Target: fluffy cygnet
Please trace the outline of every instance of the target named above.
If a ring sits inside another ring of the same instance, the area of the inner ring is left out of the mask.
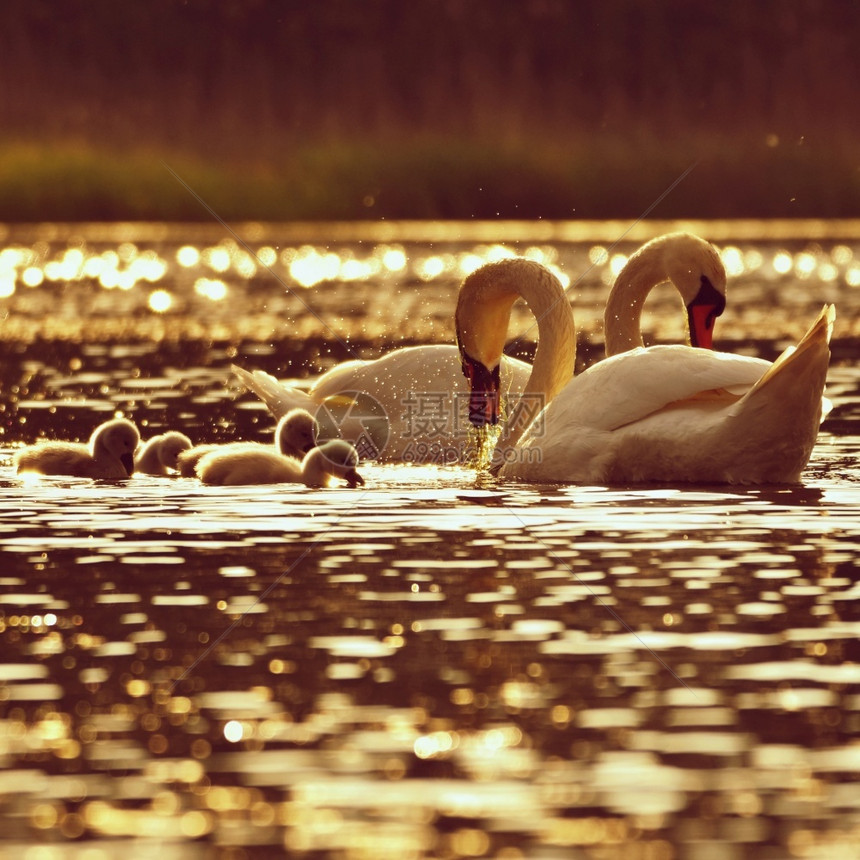
[[[46,475],[63,475],[79,477],[112,479],[129,477],[134,471],[134,453],[140,441],[139,432],[133,423],[125,419],[114,419],[101,424],[91,435],[88,445],[63,441],[47,441],[28,446],[15,454],[13,461],[18,473],[38,473]]]
[[[351,444],[342,440],[332,440],[311,450],[300,463],[295,458],[287,457],[262,447],[258,451],[247,447],[238,450],[212,452],[202,457],[197,466],[197,474],[204,483],[218,485],[239,485],[285,483],[303,483],[310,487],[323,487],[328,485],[331,478],[344,479],[351,488],[365,482],[357,471],[359,456]]]
[[[257,442],[239,442],[223,444],[207,444],[194,446],[180,453],[178,457],[178,469],[181,476],[188,477],[195,477],[197,464],[204,455],[219,451],[253,450],[279,453],[284,456],[293,457],[300,461],[308,451],[315,447],[318,428],[317,420],[306,410],[298,408],[292,410],[282,417],[275,428],[274,437],[274,447]]]
[[[169,431],[150,438],[140,449],[135,456],[135,472],[151,475],[165,476],[178,470],[178,455],[192,447],[191,440],[185,435],[177,431]]]

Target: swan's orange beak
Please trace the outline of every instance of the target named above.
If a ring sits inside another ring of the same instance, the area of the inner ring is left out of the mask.
[[[463,372],[470,385],[469,410],[469,420],[472,425],[478,427],[497,424],[499,420],[500,406],[500,371],[499,366],[489,371],[482,363],[473,359],[461,350]]]
[[[698,293],[687,306],[690,342],[693,347],[698,347],[709,349],[713,349],[713,332],[716,320],[724,311],[726,301],[724,295],[715,288],[704,274],[701,278],[701,286]]]
[[[690,306],[688,310],[688,315],[690,338],[690,342],[693,347],[699,347],[707,349],[713,349],[713,317],[710,309],[705,306]]]
[[[120,460],[126,471],[129,476],[133,475],[134,471],[134,457],[132,453],[127,452],[120,455]]]

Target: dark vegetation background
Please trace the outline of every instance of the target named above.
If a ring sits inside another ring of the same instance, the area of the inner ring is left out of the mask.
[[[594,218],[639,216],[692,164],[695,169],[653,210],[654,217],[843,217],[860,215],[860,3],[852,0],[324,0],[7,0],[0,11],[0,220],[91,219],[211,219],[211,214],[169,173],[166,164],[225,219],[479,218]]]

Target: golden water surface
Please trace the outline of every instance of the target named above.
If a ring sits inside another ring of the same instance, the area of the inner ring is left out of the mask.
[[[860,857],[860,466],[860,372],[857,368],[860,231],[779,225],[712,227],[730,273],[729,307],[716,333],[724,348],[772,357],[825,301],[836,301],[838,317],[828,392],[834,404],[801,487],[752,489],[563,487],[502,484],[460,467],[362,465],[364,487],[312,490],[293,485],[238,488],[203,487],[195,480],[137,476],[125,482],[17,478],[9,462],[16,447],[42,436],[85,439],[93,425],[119,412],[137,421],[145,436],[176,426],[198,441],[268,437],[273,422],[261,404],[228,384],[231,362],[302,380],[357,351],[363,357],[411,340],[451,341],[450,315],[458,279],[478,262],[516,250],[556,266],[568,282],[584,335],[582,362],[599,355],[599,319],[608,280],[643,237],[637,232],[616,245],[611,224],[584,236],[539,224],[492,240],[469,224],[419,236],[417,227],[387,225],[326,240],[322,228],[247,224],[226,237],[211,228],[146,225],[8,227],[0,251],[3,381],[0,412],[0,857],[30,860],[133,858],[587,858],[591,860],[739,860]],[[672,295],[655,295],[645,319],[649,339],[677,339],[680,328]]]

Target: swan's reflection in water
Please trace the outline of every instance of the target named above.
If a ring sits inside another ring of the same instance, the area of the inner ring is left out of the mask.
[[[122,486],[52,478],[23,488],[7,469],[2,476],[0,518],[6,561],[0,581],[0,627],[4,648],[0,671],[0,811],[4,822],[0,853],[36,857],[115,856],[133,841],[135,856],[506,857],[758,857],[769,848],[801,857],[851,857],[860,818],[860,690],[855,472],[829,478],[824,467],[855,442],[833,437],[815,458],[806,488],[720,491],[476,485],[466,470],[367,466],[364,491],[246,488],[239,492],[141,476]]]

